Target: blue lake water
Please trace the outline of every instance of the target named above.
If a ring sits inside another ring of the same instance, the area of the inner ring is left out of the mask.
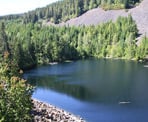
[[[148,67],[143,66],[148,64],[138,63],[133,61],[115,60],[106,60],[102,59],[98,60],[93,59],[91,60],[83,60],[65,63],[60,63],[55,65],[51,65],[41,66],[29,71],[24,74],[24,77],[29,80],[31,84],[36,86],[35,93],[34,91],[33,98],[34,98],[47,102],[80,116],[89,122],[148,122]],[[129,102],[126,104],[120,104],[123,102]]]

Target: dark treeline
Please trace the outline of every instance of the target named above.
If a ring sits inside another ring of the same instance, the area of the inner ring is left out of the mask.
[[[0,19],[11,20],[16,19],[20,19],[25,23],[26,23],[33,22],[31,23],[39,22],[43,20],[49,21],[56,24],[61,22],[66,21],[72,18],[74,18],[81,15],[87,11],[92,9],[94,8],[101,7],[106,10],[111,9],[126,9],[135,6],[135,4],[140,2],[142,0],[63,0],[56,2],[49,5],[45,7],[36,9],[36,10],[31,11],[24,14],[16,15],[12,15],[1,17],[0,18]]]
[[[0,16],[0,20],[14,20],[18,19],[23,18],[23,15],[25,14],[11,14],[13,15]]]
[[[22,69],[29,68],[38,64],[48,63],[50,62],[70,60],[81,59],[91,57],[101,57],[116,58],[135,59],[137,60],[145,58],[148,48],[148,39],[145,37],[139,47],[136,44],[136,39],[138,31],[135,23],[130,15],[127,17],[119,17],[115,23],[111,21],[97,26],[92,26],[84,27],[86,26],[76,27],[60,27],[48,26],[50,27],[45,26],[41,27],[37,24],[21,24],[7,23],[7,34],[10,45],[14,55],[14,58],[18,64]]]
[[[40,8],[25,14],[24,18],[24,22],[26,23],[31,22],[36,22],[42,19],[45,19],[49,21],[54,23],[58,23],[69,20],[69,19],[74,18],[81,15],[87,11],[97,7],[100,6],[105,9],[121,9],[128,8],[135,5],[135,3],[140,2],[140,0],[62,0],[47,6],[48,7]]]

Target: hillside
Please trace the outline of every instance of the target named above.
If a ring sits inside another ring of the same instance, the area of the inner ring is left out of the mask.
[[[51,22],[58,24],[64,21],[64,22],[68,20],[79,16],[92,9],[99,7],[99,6],[105,10],[108,10],[113,9],[111,10],[120,9],[125,9],[133,7],[142,0],[61,0],[63,1],[59,1],[46,6],[47,7],[39,8],[37,9],[29,12],[24,15],[24,23],[32,22],[35,23],[41,20],[48,20]]]
[[[148,0],[133,0],[129,0],[125,2],[125,0],[112,0],[112,2],[109,0],[103,1],[105,0],[70,0],[63,0],[47,5],[48,6],[42,8],[38,8],[32,11],[23,14],[17,15],[10,15],[2,17],[0,17],[0,19],[12,20],[13,19],[20,19],[25,23],[30,23],[28,22],[34,23],[43,21],[43,24],[51,25],[55,25],[54,23],[61,26],[64,25],[76,26],[81,25],[97,25],[101,23],[110,21],[111,20],[115,21],[119,16],[128,16],[128,14],[131,14],[134,20],[135,20],[138,27],[139,33],[141,35],[148,35]],[[137,5],[140,1],[141,1],[143,1],[136,7],[133,6]],[[123,9],[121,8],[126,8],[127,10]],[[111,10],[107,10],[108,9],[113,9]],[[130,9],[128,10],[128,8],[132,8]],[[108,11],[103,10],[105,9]],[[119,9],[121,10],[116,10]]]
[[[61,26],[62,25],[72,25],[70,26],[75,25],[75,26],[82,25],[98,25],[98,24],[112,20],[114,21],[120,16],[128,16],[128,14],[131,14],[134,20],[135,20],[139,30],[139,34],[145,35],[145,33],[148,37],[148,0],[143,0],[141,3],[141,4],[134,8],[127,10],[112,10],[104,11],[103,9],[99,8],[97,8],[90,10],[82,15],[76,18],[68,20],[68,21],[64,23],[62,23],[58,24]]]
[[[96,8],[88,11],[76,18],[58,24],[54,24],[50,17],[46,18],[42,16],[42,18],[38,19],[37,12],[44,12],[43,10],[47,8],[38,9],[24,15],[23,18],[16,17],[6,19],[5,23],[2,23],[2,31],[6,24],[6,30],[7,38],[1,39],[2,43],[7,39],[8,39],[14,54],[14,58],[21,69],[28,69],[33,67],[39,64],[46,64],[50,62],[61,62],[67,60],[74,60],[87,58],[92,57],[103,58],[118,58],[140,60],[144,60],[148,52],[148,38],[143,38],[140,42],[141,42],[139,46],[137,46],[137,38],[140,34],[144,35],[145,32],[147,32],[147,20],[148,20],[146,12],[147,8],[147,3],[148,1],[144,0],[141,4],[137,5],[137,7],[127,10],[122,9],[118,10],[111,10],[105,11],[100,8]],[[51,4],[55,11],[53,11],[54,15],[56,14],[56,11],[60,4],[65,6],[65,3],[59,3],[55,4]],[[28,16],[29,20],[25,21],[25,16]],[[2,50],[5,50],[5,45],[2,45]],[[1,31],[1,38],[5,34]],[[95,26],[86,26],[88,25],[97,25]],[[52,24],[56,26],[48,26]],[[64,25],[71,25],[69,26],[62,26]],[[85,26],[78,26],[80,25],[87,25]],[[139,34],[138,29],[141,30]],[[120,17],[122,16],[128,16],[126,17]],[[105,24],[99,24],[103,22]],[[67,1],[69,0],[64,0],[64,2]],[[75,4],[70,3],[74,6]],[[43,27],[42,23],[45,24]],[[53,5],[58,5],[54,7]],[[139,26],[137,30],[137,25]],[[143,20],[140,19],[143,18]]]

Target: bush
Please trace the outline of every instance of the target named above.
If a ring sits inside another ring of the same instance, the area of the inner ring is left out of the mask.
[[[26,83],[26,80],[20,78],[19,75],[18,68],[13,64],[16,64],[8,60],[8,56],[5,56],[5,60],[1,63],[0,64],[0,122],[26,122],[31,121],[32,117],[31,116],[32,104],[31,97],[33,90],[32,86]]]

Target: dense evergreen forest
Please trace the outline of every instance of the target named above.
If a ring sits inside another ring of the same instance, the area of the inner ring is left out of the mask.
[[[73,60],[86,58],[93,57],[121,58],[128,59],[134,59],[139,60],[145,58],[148,48],[148,40],[145,36],[142,41],[141,45],[139,46],[136,45],[136,39],[138,32],[135,22],[130,15],[127,17],[119,17],[115,23],[111,21],[97,26],[88,26],[70,27],[62,26],[64,27],[44,26],[37,24],[30,23],[28,24],[20,24],[12,22],[7,23],[6,29],[8,41],[13,54],[13,57],[21,69],[30,68],[37,65],[37,64],[41,64],[58,61]]]
[[[131,7],[134,7],[136,3],[138,3],[142,0],[62,0],[57,2],[56,2],[45,7],[36,9],[36,10],[31,11],[27,13],[19,15],[11,15],[0,18],[3,19],[8,19],[8,20],[12,19],[16,19],[21,18],[21,20],[25,23],[33,22],[31,23],[39,22],[42,20],[50,21],[50,22],[58,24],[56,23],[58,23],[69,20],[69,19],[77,17],[81,15],[87,11],[92,9],[94,8],[101,7],[106,10],[111,9],[127,9]]]

